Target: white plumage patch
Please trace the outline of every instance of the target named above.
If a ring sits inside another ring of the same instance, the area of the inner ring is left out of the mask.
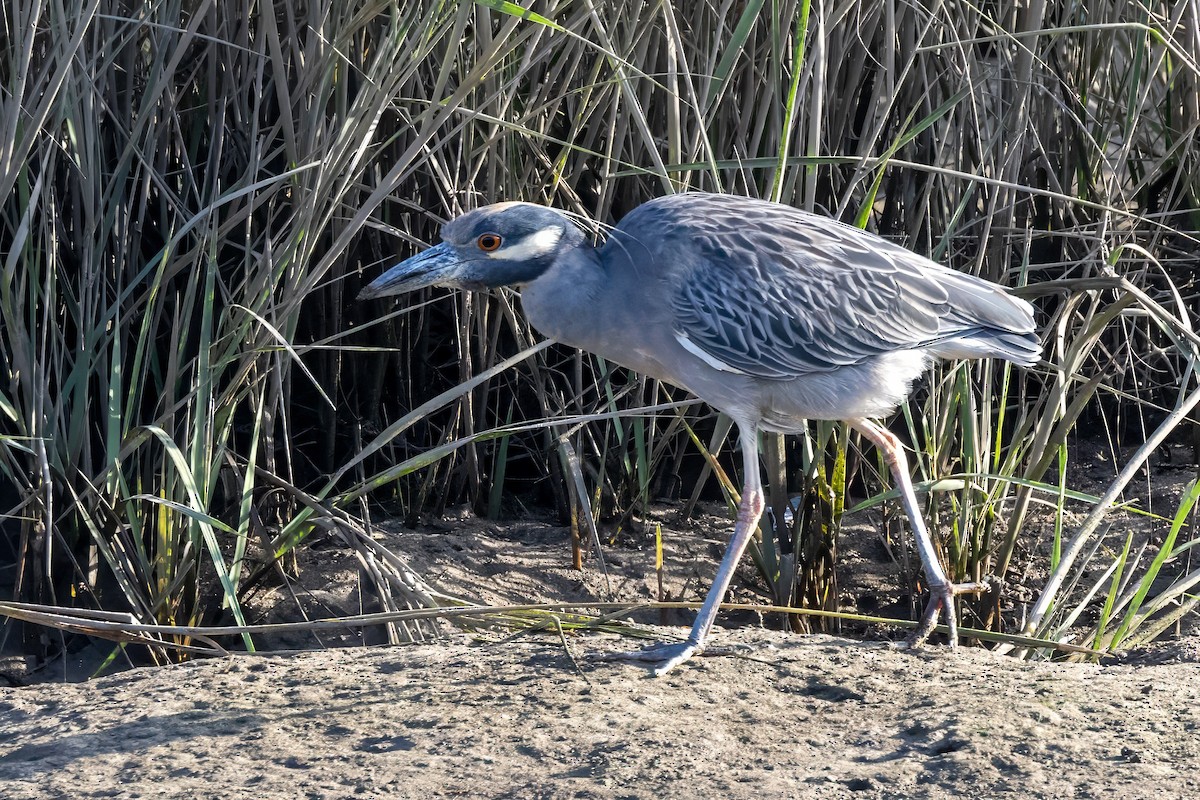
[[[675,332],[674,337],[684,349],[696,356],[715,369],[726,372],[738,374],[747,374],[742,371],[723,362],[713,356],[702,349],[694,343],[684,334],[679,332]]]
[[[492,258],[507,260],[522,260],[543,255],[555,247],[562,236],[563,230],[558,227],[548,227],[526,236],[513,244],[504,246],[487,254]]]

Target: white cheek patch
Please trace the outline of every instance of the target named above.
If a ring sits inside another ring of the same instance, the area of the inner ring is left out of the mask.
[[[693,342],[684,333],[676,332],[674,337],[684,349],[696,356],[715,369],[726,372],[738,374],[745,374],[744,372],[721,361],[702,349]]]
[[[504,246],[486,255],[492,258],[506,260],[524,260],[544,255],[557,245],[562,235],[562,229],[557,227],[549,227],[535,232],[526,236],[514,244]]]

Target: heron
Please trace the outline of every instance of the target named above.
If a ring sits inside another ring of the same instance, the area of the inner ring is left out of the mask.
[[[999,358],[1027,367],[1038,363],[1041,351],[1032,306],[995,283],[942,266],[891,241],[833,219],[774,202],[724,194],[686,192],[653,199],[629,212],[598,247],[565,213],[537,204],[507,201],[467,212],[442,226],[442,242],[390,268],[363,289],[358,299],[379,298],[437,285],[472,290],[516,287],[529,323],[543,335],[686,390],[730,417],[738,428],[744,480],[734,528],[712,584],[685,641],[665,643],[620,656],[650,663],[656,676],[666,673],[704,650],[732,576],[765,508],[757,445],[760,432],[796,433],[810,420],[841,420],[878,448],[891,473],[912,530],[930,594],[911,643],[923,643],[944,613],[951,647],[957,643],[956,595],[986,591],[987,582],[952,582],[942,566],[918,504],[901,441],[879,422],[906,400],[916,379],[937,359]]]

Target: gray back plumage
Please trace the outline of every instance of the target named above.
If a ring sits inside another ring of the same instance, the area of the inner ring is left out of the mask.
[[[785,380],[813,373],[830,372],[892,351],[922,349],[944,357],[998,357],[1026,365],[1036,363],[1040,353],[1031,306],[990,282],[948,269],[886,240],[834,220],[776,204],[725,195],[694,193],[663,197],[639,206],[621,222],[600,255],[634,264],[669,264],[672,271],[671,311],[677,335],[728,370],[759,378]]]

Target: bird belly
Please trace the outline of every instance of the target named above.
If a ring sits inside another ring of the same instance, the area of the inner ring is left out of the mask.
[[[829,372],[809,374],[792,379],[764,384],[759,402],[760,424],[763,428],[780,432],[792,432],[803,426],[804,420],[841,420],[857,418],[878,418],[890,415],[909,395],[914,382],[925,370],[933,358],[927,353],[919,350],[906,350],[887,353],[857,364],[845,366]]]

